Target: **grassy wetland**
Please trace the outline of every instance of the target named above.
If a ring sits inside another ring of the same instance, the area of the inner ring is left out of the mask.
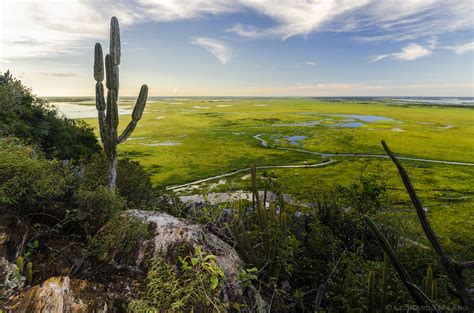
[[[396,206],[395,215],[408,214],[408,219],[416,223],[408,198],[394,166],[384,155],[380,142],[384,139],[398,156],[424,160],[402,160],[440,236],[448,240],[456,251],[474,251],[464,246],[463,230],[473,227],[474,185],[472,179],[474,172],[474,113],[472,108],[418,105],[387,99],[371,99],[231,98],[222,99],[185,98],[181,99],[154,99],[148,103],[141,121],[134,133],[121,147],[119,157],[139,161],[152,176],[154,185],[169,188],[209,178],[216,177],[205,182],[176,189],[177,194],[186,195],[207,192],[231,192],[237,190],[251,190],[248,170],[220,178],[216,176],[247,168],[252,163],[269,168],[264,170],[274,174],[280,186],[297,201],[311,202],[322,186],[349,185],[372,173],[380,175],[386,183],[392,203]],[[133,100],[126,100],[121,103],[122,114],[120,127],[127,125]],[[85,118],[86,122],[97,129],[97,118]],[[430,163],[430,160],[467,163],[463,164]],[[332,161],[319,167],[304,167],[327,162]],[[297,168],[277,168],[289,165],[303,167]]]

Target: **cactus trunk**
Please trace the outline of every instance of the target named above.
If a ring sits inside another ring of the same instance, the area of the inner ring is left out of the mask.
[[[96,42],[94,54],[94,78],[96,81],[96,107],[98,111],[98,117],[100,136],[109,165],[108,186],[112,192],[115,190],[117,177],[117,145],[125,141],[131,135],[142,115],[147,101],[148,89],[147,85],[142,86],[134,109],[132,115],[132,120],[121,135],[119,137],[117,131],[119,122],[118,109],[119,79],[119,67],[121,60],[120,31],[118,21],[116,17],[112,17],[111,21],[110,36],[110,48],[109,53],[105,57],[105,62],[104,62],[101,44]],[[107,101],[105,101],[103,84],[104,76],[106,80],[107,94]]]
[[[384,253],[384,262],[383,275],[382,288],[381,307],[381,312],[386,312],[387,300],[388,280],[389,279],[388,275],[388,271],[389,259],[387,253]]]
[[[369,308],[369,312],[374,313],[375,311],[375,294],[374,287],[375,279],[374,275],[375,275],[373,271],[369,271],[368,280],[368,290]]]

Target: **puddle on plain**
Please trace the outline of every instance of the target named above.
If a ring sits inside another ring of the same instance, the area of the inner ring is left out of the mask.
[[[227,104],[223,104],[225,105],[220,104],[222,105],[216,105],[216,107],[221,108],[226,107],[230,107],[233,105]]]
[[[317,114],[319,115],[326,116],[330,116],[345,117],[349,119],[352,119],[357,120],[363,122],[369,122],[388,121],[394,121],[394,119],[388,117],[372,115],[361,115],[343,114]]]
[[[143,144],[141,145],[148,146],[175,146],[180,145],[182,144],[178,142],[166,141],[165,142],[155,143]]]
[[[348,123],[340,124],[335,124],[340,127],[353,128],[358,128],[364,125],[364,123],[360,122],[352,122]],[[325,125],[328,126],[330,125]]]
[[[383,121],[394,122],[395,120],[391,118],[382,116],[368,115],[341,114],[327,114],[307,112],[302,112],[298,114],[311,115],[329,116],[321,120],[313,121],[308,121],[295,123],[277,124],[272,126],[298,126],[309,127],[319,125],[330,127],[358,128],[363,126],[365,123],[369,123]],[[341,120],[337,120],[329,117],[344,117],[345,119]]]
[[[198,109],[210,109],[210,107],[204,106],[193,106],[193,108]]]
[[[299,135],[294,135],[296,136],[285,137],[285,139],[289,141],[292,145],[298,145],[300,140],[302,140],[308,138],[307,136]]]
[[[148,137],[130,137],[126,140],[143,140],[148,139]]]

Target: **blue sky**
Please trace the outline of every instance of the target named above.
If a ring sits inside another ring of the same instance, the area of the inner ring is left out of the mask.
[[[0,70],[9,69],[37,93],[44,96],[93,96],[94,82],[92,75],[93,49],[95,42],[101,42],[105,50],[108,45],[109,20],[112,15],[117,16],[121,24],[123,57],[121,65],[121,95],[137,95],[141,83],[148,83],[152,96],[474,96],[474,3],[470,0],[273,0],[196,0],[192,1],[176,0],[58,0],[54,1],[4,0],[0,2]]]

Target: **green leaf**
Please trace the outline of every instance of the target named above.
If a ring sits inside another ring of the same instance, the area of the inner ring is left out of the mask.
[[[216,289],[217,285],[218,287],[219,282],[217,277],[213,275],[212,277],[211,275],[211,287],[213,290]]]

